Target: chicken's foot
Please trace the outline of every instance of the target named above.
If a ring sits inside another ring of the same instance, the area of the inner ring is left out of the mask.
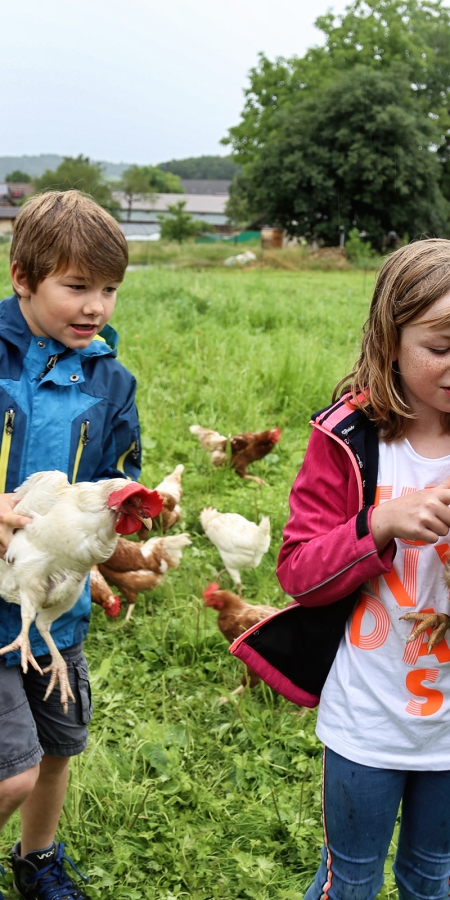
[[[21,651],[21,666],[24,673],[26,674],[28,670],[28,663],[30,663],[32,667],[42,675],[43,672],[34,657],[31,651],[29,639],[29,628],[32,620],[25,620],[21,631],[17,638],[7,646],[0,649],[0,656],[2,656],[9,652],[20,649]]]
[[[443,639],[446,631],[450,626],[450,616],[445,614],[410,612],[400,617],[400,619],[410,621],[415,621],[419,623],[413,630],[407,639],[406,643],[410,643],[415,640],[428,629],[432,629],[427,646],[427,652],[431,653],[435,645],[440,643]]]
[[[75,698],[71,688],[68,676],[67,664],[59,652],[56,649],[56,653],[52,652],[52,663],[43,670],[44,674],[51,672],[51,678],[44,697],[44,701],[48,699],[59,679],[60,688],[60,698],[63,709],[66,714],[68,713],[68,701],[69,697],[75,703]]]
[[[262,479],[262,478],[248,474],[246,474],[242,477],[248,480],[251,480],[258,484],[262,486],[266,486],[267,482]]]

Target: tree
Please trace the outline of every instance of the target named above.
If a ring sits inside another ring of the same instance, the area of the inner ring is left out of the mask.
[[[449,126],[450,76],[450,8],[441,0],[353,0],[342,15],[336,16],[331,12],[318,18],[315,23],[325,36],[324,46],[309,49],[303,58],[277,58],[272,62],[261,53],[258,65],[250,70],[248,87],[245,91],[246,100],[239,125],[231,128],[223,143],[232,147],[234,159],[240,164],[252,163],[274,131],[276,114],[299,100],[299,96],[316,95],[326,86],[333,83],[337,73],[346,73],[358,65],[364,65],[383,73],[392,69],[392,77],[398,77],[399,69],[403,70],[403,80],[409,83],[424,112],[437,118],[441,131],[440,143],[444,143]]]
[[[231,179],[240,172],[240,168],[231,156],[220,156],[204,155],[204,156],[181,159],[159,164],[159,168],[164,171],[173,173],[184,179]]]
[[[179,176],[164,172],[157,167],[151,166],[142,166],[134,165],[125,170],[120,180],[120,188],[125,194],[128,206],[127,211],[127,218],[130,220],[132,208],[133,204],[138,197],[149,198],[154,197],[157,192],[164,193],[185,193],[178,177]]]
[[[5,183],[31,183],[30,175],[18,169],[10,173],[5,176]]]
[[[34,183],[38,191],[53,190],[67,191],[73,189],[77,189],[91,196],[101,206],[116,215],[119,207],[114,201],[110,187],[104,177],[102,167],[100,163],[91,162],[89,158],[80,154],[78,157],[64,157],[62,163],[53,171],[47,169],[40,178],[34,179]]]
[[[177,203],[168,205],[168,216],[158,215],[158,218],[161,223],[161,238],[170,241],[176,241],[180,244],[186,240],[201,232],[210,232],[214,229],[210,224],[202,220],[196,220],[188,213],[184,209],[187,201],[178,201]]]
[[[280,109],[273,117],[274,132],[260,149],[252,165],[246,165],[242,187],[249,209],[265,214],[268,221],[286,229],[290,234],[303,235],[310,240],[320,238],[329,244],[338,244],[339,226],[344,226],[346,232],[355,225],[366,232],[375,248],[381,248],[384,235],[390,231],[412,236],[423,232],[441,234],[445,232],[449,206],[439,188],[440,167],[437,155],[430,147],[439,140],[439,130],[435,121],[424,114],[416,96],[402,77],[403,71],[401,66],[384,73],[365,66],[357,66],[340,75],[315,98],[310,94],[301,95],[288,109]]]

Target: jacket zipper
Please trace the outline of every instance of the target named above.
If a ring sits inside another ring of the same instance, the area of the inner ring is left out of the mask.
[[[14,429],[15,410],[13,408],[9,408],[5,413],[1,447],[0,456],[0,493],[4,493],[5,491],[8,467],[11,446],[11,442]]]
[[[121,455],[116,464],[116,468],[125,475],[124,468],[124,463],[127,456],[131,453],[134,460],[138,457],[139,453],[139,441],[135,440],[127,450]]]
[[[89,441],[89,431],[90,423],[88,419],[81,423],[80,434],[75,459],[72,478],[72,484],[75,484],[77,477],[82,454],[85,446]]]

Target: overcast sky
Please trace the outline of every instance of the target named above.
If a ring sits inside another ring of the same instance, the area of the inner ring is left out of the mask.
[[[38,0],[14,0],[2,7],[2,86],[0,104],[0,156],[47,153],[67,155],[86,154],[92,158],[120,162],[156,163],[175,158],[228,152],[219,142],[230,127],[239,121],[249,69],[256,64],[259,50],[269,57],[302,55],[308,47],[321,42],[321,34],[314,27],[313,20],[332,6],[335,12],[343,12],[346,0],[241,0]]]

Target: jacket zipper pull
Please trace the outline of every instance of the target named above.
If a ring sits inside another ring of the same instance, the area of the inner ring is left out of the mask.
[[[5,421],[5,430],[6,434],[11,435],[13,434],[14,428],[15,411],[12,407],[7,410]]]
[[[89,437],[90,421],[86,420],[81,424],[80,437],[83,446],[86,446],[90,439]]]
[[[132,445],[131,455],[134,460],[138,458],[140,450],[139,441],[135,440]]]

